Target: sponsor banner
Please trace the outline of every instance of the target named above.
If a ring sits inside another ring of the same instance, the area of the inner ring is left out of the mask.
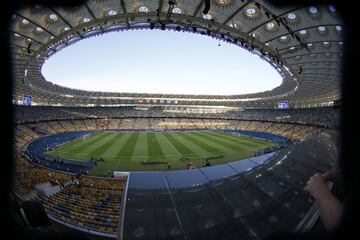
[[[129,172],[114,171],[114,178],[127,178],[129,176]]]

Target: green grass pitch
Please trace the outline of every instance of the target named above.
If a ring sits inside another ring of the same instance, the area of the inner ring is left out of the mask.
[[[157,171],[185,169],[187,164],[191,161],[195,167],[202,167],[205,159],[211,157],[220,157],[209,160],[211,165],[221,164],[227,162],[248,158],[254,156],[255,151],[275,144],[267,141],[215,131],[190,131],[186,132],[99,132],[91,135],[84,139],[77,139],[54,150],[47,153],[51,155],[70,159],[83,160],[89,160],[93,157],[103,157],[105,162],[98,162],[97,167],[93,168],[89,174],[99,176],[104,176],[109,171]],[[171,167],[169,170],[167,164],[141,164],[146,160],[152,162],[170,162]],[[182,157],[188,158],[188,160],[181,160]]]

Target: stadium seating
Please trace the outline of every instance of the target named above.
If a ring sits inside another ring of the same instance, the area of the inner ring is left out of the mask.
[[[27,194],[31,192],[37,184],[46,183],[48,182],[62,184],[63,186],[66,182],[70,181],[71,177],[69,174],[53,171],[40,167],[30,164],[27,160],[22,157],[17,156],[16,162],[15,187],[15,189],[22,194]]]
[[[81,178],[65,188],[61,191],[51,196],[45,203],[46,210],[54,217],[64,222],[90,230],[114,234],[116,233],[119,221],[119,212],[123,193],[124,185],[123,181],[85,178]]]
[[[278,141],[289,139],[295,142],[300,142],[313,134],[328,128],[337,128],[339,111],[331,108],[279,110],[259,110],[231,111],[224,113],[203,113],[169,112],[163,107],[150,108],[146,110],[138,110],[133,107],[84,108],[80,107],[31,107],[17,106],[15,114],[16,126],[15,124],[16,173],[14,191],[23,196],[31,196],[36,186],[40,184],[51,182],[62,186],[60,191],[48,197],[40,196],[47,212],[52,218],[65,224],[101,234],[116,234],[120,221],[119,214],[125,186],[125,181],[83,177],[78,181],[74,181],[74,175],[36,166],[37,162],[29,163],[23,156],[23,151],[30,142],[38,138],[46,142],[38,141],[40,145],[29,149],[29,153],[34,154],[63,142],[69,141],[73,138],[83,135],[88,131],[115,130],[139,130],[150,129],[164,131],[194,129],[210,129],[230,131],[260,138],[269,137],[269,140]],[[205,206],[193,212],[181,212],[186,219],[188,215],[198,215],[204,218],[192,226],[186,226],[192,231],[207,237],[207,232],[202,230],[204,226],[216,225],[218,230],[222,227],[240,229],[238,233],[247,236],[247,230],[242,223],[224,224],[229,215],[214,221],[212,217],[207,215],[208,209],[214,209],[215,205],[219,206],[220,202],[216,201]],[[147,214],[160,214],[166,216],[169,232],[175,237],[182,234],[170,210],[153,209]],[[187,206],[194,203],[188,201],[186,193],[175,193],[175,200],[181,205]],[[273,173],[279,177],[285,170],[290,172],[291,167],[286,164],[274,168]],[[199,188],[199,205],[202,201],[201,195],[214,195],[213,188]],[[169,199],[159,199],[159,195],[151,193],[149,197],[169,204]],[[222,212],[213,212],[214,216],[220,216],[226,213],[227,206],[222,206]],[[157,232],[152,236],[168,236],[162,229],[157,228]],[[55,170],[69,170],[69,166],[58,164]],[[298,166],[308,177],[310,173],[302,166]],[[143,229],[135,227],[134,231],[141,235]],[[135,217],[138,210],[131,211],[129,207],[128,212]],[[303,160],[303,164],[314,164]],[[298,153],[299,156],[307,153]]]
[[[215,113],[189,113],[186,109],[168,112],[166,107],[149,107],[146,111],[137,109],[133,107],[57,107],[37,106],[39,107],[16,106],[15,119],[16,123],[33,122],[55,120],[94,119],[99,118],[103,119],[98,125],[106,128],[107,122],[106,118],[139,118],[143,117],[164,118],[179,118],[222,119],[232,119],[254,121],[263,121],[283,123],[294,123],[320,126],[328,128],[338,128],[339,122],[340,110],[329,107],[317,108],[293,109],[248,109],[241,111],[230,110],[225,112]]]
[[[35,197],[43,202],[46,210],[49,215],[65,223],[96,232],[115,234],[118,227],[120,206],[122,199],[124,187],[124,181],[122,180],[92,178],[83,176],[78,179],[76,175],[71,175],[47,169],[30,164],[24,158],[18,158],[17,161],[14,190],[18,195],[26,199],[33,193],[36,193]],[[49,197],[47,197],[35,191],[35,185],[49,183],[57,185],[61,185],[61,191]]]

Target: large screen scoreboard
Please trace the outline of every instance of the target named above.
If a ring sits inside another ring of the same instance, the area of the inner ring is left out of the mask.
[[[32,103],[32,97],[30,96],[25,96],[27,95],[23,96],[23,105],[31,105]]]
[[[278,104],[278,108],[281,109],[288,109],[289,107],[288,101],[282,100],[284,101],[279,101]]]

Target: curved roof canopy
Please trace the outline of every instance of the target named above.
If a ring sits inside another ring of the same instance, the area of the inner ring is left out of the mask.
[[[12,55],[15,72],[15,88],[14,97],[19,100],[24,95],[31,95],[35,103],[46,105],[107,105],[134,104],[140,98],[171,100],[185,104],[242,106],[247,107],[274,107],[279,100],[288,100],[292,107],[303,107],[331,105],[334,100],[340,99],[341,64],[343,42],[342,33],[344,27],[334,5],[277,7],[264,1],[212,0],[209,11],[204,15],[204,0],[178,0],[172,5],[168,1],[130,0],[90,0],[79,6],[70,8],[34,5],[17,10],[13,15],[12,23],[10,27]],[[43,78],[40,69],[45,60],[58,51],[82,39],[99,35],[111,31],[123,31],[133,29],[148,29],[146,28],[179,31],[188,31],[204,35],[235,44],[261,56],[263,60],[268,61],[283,77],[282,85],[272,90],[260,93],[228,96],[211,96],[163,94],[138,94],[94,92],[68,88],[56,85]]]

